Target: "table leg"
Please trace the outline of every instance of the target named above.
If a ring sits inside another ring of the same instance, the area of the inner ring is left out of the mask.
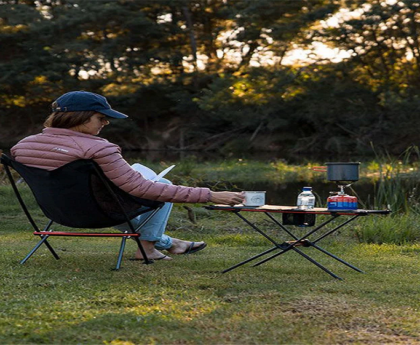
[[[277,249],[276,245],[275,247],[272,248],[255,256],[248,259],[237,264],[226,269],[221,272],[224,273],[225,273],[230,271],[247,263],[251,261],[269,253]]]
[[[305,243],[309,246],[311,246],[329,256],[355,270],[361,273],[365,273],[363,271],[338,257],[315,244],[315,243],[335,232],[342,227],[359,217],[361,215],[355,215],[355,216],[344,222],[336,227],[325,234],[321,236],[314,241],[310,241],[306,240]],[[308,233],[300,239],[299,239],[280,223],[271,215],[272,214],[267,213],[265,214],[281,228],[296,240],[296,244],[297,243],[307,237],[319,230],[326,225],[331,221],[339,216],[335,216],[329,220],[323,223]],[[337,276],[320,264],[299,250],[295,248],[293,248],[295,251],[331,275],[337,278]],[[257,266],[274,258],[284,253],[288,248],[286,248],[281,252],[273,255],[255,264],[254,266]],[[294,247],[295,244],[291,244],[290,247]]]
[[[264,252],[250,258],[246,260],[228,268],[221,272],[225,273],[245,264],[260,257],[269,253],[279,248],[280,245],[273,239],[262,231],[252,223],[243,216],[237,211],[238,212],[234,212],[235,214],[256,231],[262,235],[276,246]]]
[[[325,272],[332,276],[333,277],[340,280],[344,280],[343,279],[332,272],[312,258],[304,253],[300,250],[296,248],[293,248],[293,250],[317,266]],[[261,263],[258,263],[253,266],[259,265]]]
[[[275,245],[276,247],[280,245],[277,242],[262,231],[252,223],[249,221],[237,211],[236,210],[235,214],[250,226],[256,231],[259,233]]]
[[[315,248],[329,256],[355,270],[361,273],[365,273],[362,270],[345,261],[331,253],[330,253],[324,249],[316,245],[316,243],[333,233],[340,229],[340,228],[344,226],[361,216],[362,215],[356,215],[344,222],[328,232],[318,238],[314,241],[312,241],[310,245]]]
[[[330,253],[322,248],[313,243],[311,243],[311,246],[317,249],[325,254],[351,268],[361,273],[365,273],[365,272],[349,263],[331,253]]]
[[[254,265],[255,266],[259,265],[292,249],[319,267],[326,272],[333,276],[334,278],[341,279],[341,278],[337,276],[310,257],[294,247],[294,244],[280,244],[273,239],[261,230],[238,212],[234,213],[255,230],[266,238],[276,246],[264,252],[252,257],[225,270],[221,273],[225,273],[236,268],[256,259],[269,253],[277,249],[281,249],[281,252],[273,255],[266,259]],[[299,239],[295,236],[286,228],[273,217],[268,213],[266,213],[272,220],[291,236],[297,240],[296,243],[301,242],[306,239],[306,237],[313,233],[317,231],[324,226],[332,221],[335,217],[328,220],[324,222],[320,225],[308,233],[303,237]]]

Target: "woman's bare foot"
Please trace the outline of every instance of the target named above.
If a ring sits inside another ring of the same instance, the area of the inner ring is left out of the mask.
[[[141,241],[143,247],[148,259],[153,260],[173,260],[172,258],[162,253],[156,249],[154,248],[154,244],[153,242],[145,241]],[[135,254],[135,259],[138,260],[142,260],[144,259],[142,254],[139,248],[138,248]]]
[[[193,253],[200,250],[205,248],[207,243],[203,242],[196,242],[186,241],[174,238],[172,238],[172,246],[167,251],[172,254],[186,254]]]

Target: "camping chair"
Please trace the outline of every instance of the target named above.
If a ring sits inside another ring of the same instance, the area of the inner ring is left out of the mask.
[[[145,260],[146,264],[153,263],[153,260],[149,260],[139,239],[140,234],[136,232],[130,220],[138,215],[150,212],[139,228],[141,229],[162,207],[164,203],[135,197],[125,192],[113,184],[93,160],[77,160],[52,171],[27,166],[16,161],[3,154],[0,159],[4,167],[13,189],[22,208],[34,230],[33,234],[42,238],[38,243],[20,263],[24,264],[41,245],[45,244],[55,258],[60,259],[48,241],[49,237],[54,236],[113,237],[121,237],[122,239],[115,271],[120,268],[127,238],[134,238]],[[39,229],[21,196],[12,175],[10,168],[18,172],[30,188],[37,202],[44,214],[49,220],[43,230]],[[90,232],[85,230],[111,227],[126,222],[129,226],[130,232],[121,233],[113,232]],[[54,222],[67,227],[84,229],[84,231],[71,232],[55,231],[50,228]]]

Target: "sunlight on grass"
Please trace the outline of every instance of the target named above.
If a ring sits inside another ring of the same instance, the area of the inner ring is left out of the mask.
[[[151,314],[163,319],[167,319],[178,320],[184,322],[190,321],[197,317],[214,312],[217,308],[216,304],[210,300],[204,300],[196,296],[192,299],[188,291],[185,291],[181,294],[177,294],[176,298],[162,297],[159,301],[155,301],[155,304],[151,305],[148,303],[131,308],[125,309],[125,312],[130,312],[138,315],[139,321],[145,316],[150,317]]]
[[[104,342],[104,344],[109,345],[134,345],[136,344],[130,341],[117,340],[113,340],[109,342]]]

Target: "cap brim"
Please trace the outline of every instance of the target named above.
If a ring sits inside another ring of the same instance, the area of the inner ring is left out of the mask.
[[[98,112],[109,117],[115,118],[119,119],[128,118],[128,116],[120,112],[116,111],[112,109],[105,109],[103,110],[95,110]]]

